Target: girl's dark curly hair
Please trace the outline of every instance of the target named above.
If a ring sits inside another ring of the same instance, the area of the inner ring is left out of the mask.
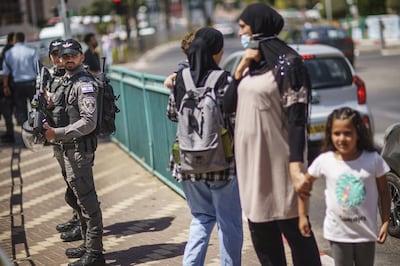
[[[335,151],[336,149],[332,142],[332,126],[334,120],[345,120],[349,119],[356,129],[357,135],[358,136],[357,147],[360,150],[375,151],[371,131],[364,123],[361,116],[359,112],[351,108],[347,107],[341,107],[343,108],[336,109],[329,115],[326,123],[325,130],[325,135],[322,146],[321,150],[322,152],[331,151]]]

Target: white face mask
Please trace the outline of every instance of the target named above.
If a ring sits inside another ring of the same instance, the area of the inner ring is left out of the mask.
[[[251,38],[251,36],[247,34],[243,34],[242,36],[241,34],[241,43],[244,49],[247,49],[249,45]]]

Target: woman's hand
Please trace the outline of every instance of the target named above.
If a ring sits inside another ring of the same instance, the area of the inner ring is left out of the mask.
[[[308,197],[312,194],[309,193],[311,192],[313,183],[302,173],[299,173],[297,178],[294,184],[296,192],[298,193],[300,197]]]
[[[261,57],[260,53],[258,49],[247,49],[246,48],[245,53],[242,58],[235,71],[234,76],[235,79],[238,80],[241,78],[242,78],[243,73],[249,66],[252,61],[259,61]]]
[[[314,180],[314,178],[308,174],[304,174],[302,171],[304,165],[300,162],[292,162],[290,163],[289,164],[289,168],[290,174],[294,188],[300,198],[305,199],[309,197],[310,197],[310,193],[312,189],[312,185]]]

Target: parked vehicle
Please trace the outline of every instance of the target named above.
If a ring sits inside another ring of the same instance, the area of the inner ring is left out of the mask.
[[[384,146],[381,153],[382,156],[390,167],[392,169],[387,176],[387,179],[391,196],[391,207],[390,222],[388,231],[390,235],[400,238],[400,123],[397,123],[390,126],[385,130],[384,141]]]
[[[305,25],[300,30],[294,29],[291,30],[287,40],[289,43],[298,44],[323,44],[332,46],[337,48],[342,51],[349,61],[354,65],[354,44],[353,40],[347,33],[344,29],[336,27],[329,25],[317,25],[319,26],[311,25]]]
[[[359,111],[362,115],[364,122],[373,134],[374,127],[372,114],[367,103],[366,89],[365,84],[361,78],[356,73],[354,68],[345,57],[341,51],[333,47],[325,45],[290,45],[302,56],[310,76],[312,87],[312,97],[309,130],[309,146],[310,160],[316,155],[320,148],[320,144],[324,137],[325,124],[328,116],[333,110],[342,107],[347,106]],[[238,51],[233,53],[223,60],[221,67],[231,73],[235,70],[245,51]]]
[[[225,36],[229,37],[233,37],[236,36],[237,32],[237,22],[234,21],[226,18],[216,18],[213,27],[218,30]]]

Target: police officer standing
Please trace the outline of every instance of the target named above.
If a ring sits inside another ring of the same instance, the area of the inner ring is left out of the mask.
[[[80,216],[82,229],[84,236],[84,244],[79,247],[67,249],[67,255],[73,253],[81,255],[80,259],[67,265],[74,266],[105,265],[105,260],[103,254],[103,245],[102,241],[103,231],[102,215],[94,183],[93,172],[94,153],[97,145],[97,139],[94,132],[97,124],[97,103],[96,98],[98,89],[93,78],[88,76],[83,64],[84,57],[80,43],[72,39],[68,39],[63,43],[59,53],[62,62],[66,70],[64,87],[65,95],[65,113],[67,121],[67,125],[63,127],[51,127],[47,124],[44,126],[46,139],[51,142],[59,143],[64,153],[64,158],[67,180],[77,198],[81,211]]]
[[[65,73],[65,69],[60,59],[59,54],[60,47],[63,43],[63,39],[54,39],[49,46],[49,60],[53,63],[53,67],[50,69],[51,75],[48,94],[49,101],[48,102],[48,107],[52,113],[52,117],[54,121],[55,127],[64,127],[67,125],[67,121],[65,113],[65,95],[63,83],[63,77]],[[65,195],[65,199],[68,205],[72,207],[73,211],[73,217],[65,223],[58,224],[55,229],[61,233],[61,239],[67,242],[74,241],[82,239],[81,228],[78,213],[80,213],[80,208],[77,202],[77,199],[67,181],[63,154],[63,150],[60,145],[53,145],[54,155],[60,165],[62,174],[67,185]]]
[[[22,126],[24,122],[28,119],[28,114],[27,99],[32,100],[36,90],[35,86],[36,84],[36,78],[38,70],[39,55],[36,49],[25,44],[25,34],[21,32],[17,32],[14,36],[14,46],[6,52],[3,63],[3,78],[4,94],[7,96],[11,95],[11,91],[10,86],[12,86],[12,93],[15,105],[15,115],[18,124]]]

